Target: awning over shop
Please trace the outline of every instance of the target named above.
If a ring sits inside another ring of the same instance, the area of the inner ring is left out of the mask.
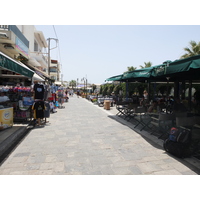
[[[30,68],[34,70],[36,74],[40,76],[42,79],[46,79],[51,80],[49,75],[46,73],[33,66],[29,66],[32,67]]]
[[[57,85],[61,85],[63,84],[59,81],[58,81],[53,82]]]
[[[32,78],[34,73],[34,72],[24,65],[24,64],[17,61],[11,58],[4,54],[5,53],[0,52],[0,67],[4,68],[11,71],[25,76],[25,77]]]
[[[35,73],[34,72],[33,79],[35,81],[39,81],[44,82],[45,80]]]

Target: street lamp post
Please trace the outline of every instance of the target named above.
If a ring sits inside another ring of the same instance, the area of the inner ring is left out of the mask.
[[[86,99],[87,97],[87,78],[84,77],[80,80],[83,81],[84,81],[84,91],[86,91]]]
[[[78,89],[78,79],[77,77],[76,89],[77,91]]]

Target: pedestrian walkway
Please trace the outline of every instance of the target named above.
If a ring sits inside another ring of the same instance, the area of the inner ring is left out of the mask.
[[[86,99],[74,97],[70,98],[64,109],[58,109],[57,113],[50,115],[49,122],[46,126],[31,130],[0,167],[0,175],[15,175],[13,174],[24,175],[46,174],[76,175],[164,175],[194,175],[200,173],[200,167],[191,164],[186,160],[174,158],[166,153],[158,141],[153,141],[146,136],[150,135],[146,132],[138,133],[131,128],[130,124],[126,124],[124,120],[120,122],[121,119],[115,115],[115,109],[113,108],[109,111],[104,110],[103,108],[93,104]],[[196,164],[199,165],[198,161]]]

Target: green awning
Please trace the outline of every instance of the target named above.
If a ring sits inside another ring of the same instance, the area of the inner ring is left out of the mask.
[[[200,75],[199,77],[200,71],[200,55],[196,55],[198,56],[193,56],[188,58],[177,60],[174,61],[167,64],[164,64],[160,66],[156,67],[154,67],[154,69],[152,73],[152,76],[156,78],[163,77],[170,77],[171,80],[181,79],[184,80],[191,78],[194,80],[200,80]]]
[[[124,73],[124,74],[116,76],[114,76],[106,80],[119,80],[123,82],[127,82],[125,81],[132,82],[137,81],[142,82],[148,79],[148,80],[153,81],[164,81],[168,80],[166,78],[169,77],[170,79],[169,80],[171,81],[182,80],[188,80],[192,78],[192,80],[199,81],[200,79],[200,55],[196,55],[198,56],[193,56],[188,58],[172,61],[168,60],[159,65],[154,66],[146,68],[134,70],[134,71]]]
[[[123,74],[122,79],[124,81],[138,81],[148,79],[151,75],[151,73],[153,69],[153,67],[149,67],[147,68],[137,69],[133,71],[127,72]]]
[[[119,75],[111,77],[107,79],[105,80],[107,81],[120,81],[122,76],[123,75]]]
[[[4,54],[5,53],[0,52],[0,67],[4,68],[13,72],[17,73],[21,75],[24,75],[25,77],[32,78],[34,73],[34,72],[27,67],[22,63],[18,62]]]

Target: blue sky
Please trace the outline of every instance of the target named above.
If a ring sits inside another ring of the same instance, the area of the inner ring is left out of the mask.
[[[115,75],[121,74],[126,71],[128,66],[138,67],[146,62],[152,62],[155,66],[167,60],[175,60],[185,53],[183,49],[184,47],[188,46],[191,40],[198,42],[200,41],[200,25],[53,25],[40,25],[36,25],[37,30],[43,31],[45,38],[58,38],[59,42],[59,48],[50,51],[52,59],[58,59],[62,66],[63,80],[67,81],[80,79],[86,76],[90,83],[94,83],[99,84],[104,82],[108,78]],[[51,42],[51,47],[55,46],[53,39]]]

